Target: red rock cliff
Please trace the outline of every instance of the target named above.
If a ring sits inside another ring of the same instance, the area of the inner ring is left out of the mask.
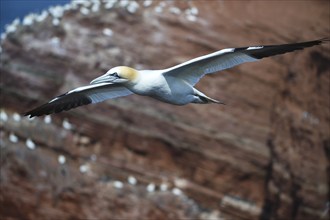
[[[329,1],[245,1],[177,1],[163,2],[155,1],[91,3],[84,3],[52,8],[48,15],[29,15],[22,24],[9,26],[7,35],[1,42],[1,183],[0,212],[3,219],[241,219],[288,219],[305,220],[327,218],[326,205],[329,197],[330,105],[329,44],[242,65],[204,78],[197,84],[197,88],[214,98],[224,100],[228,105],[190,105],[179,107],[159,102],[147,97],[133,96],[112,100],[96,105],[86,106],[50,117],[33,119],[21,118],[19,114],[73,88],[86,84],[113,66],[126,65],[141,69],[161,69],[223,48],[265,44],[278,44],[318,39],[329,36]]]

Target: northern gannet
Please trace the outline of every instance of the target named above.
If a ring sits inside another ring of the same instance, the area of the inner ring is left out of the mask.
[[[183,105],[191,103],[207,104],[212,103],[224,104],[224,102],[219,100],[213,99],[198,91],[194,86],[204,75],[213,73],[233,67],[246,62],[253,62],[263,58],[294,51],[317,45],[329,40],[329,38],[319,40],[288,44],[260,46],[253,46],[237,48],[227,48],[210,54],[195,58],[173,67],[161,70],[138,70],[125,66],[120,66],[112,68],[103,75],[91,81],[90,85],[79,87],[55,98],[45,104],[25,113],[25,116],[31,117],[51,114],[72,109],[82,105],[101,102],[105,100],[135,94],[151,97],[164,102],[176,105]]]

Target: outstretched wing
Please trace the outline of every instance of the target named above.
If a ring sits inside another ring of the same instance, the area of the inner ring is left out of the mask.
[[[107,99],[110,99],[118,97],[125,96],[132,94],[132,92],[124,87],[118,84],[104,83],[99,83],[101,84],[90,85],[77,88],[57,97],[53,99],[47,103],[23,114],[30,117],[52,114],[50,113],[56,113],[69,110],[78,106],[101,102]]]
[[[168,69],[164,70],[163,74],[175,76],[185,80],[194,86],[198,82],[200,78],[207,74],[214,73],[218,71],[224,70],[246,62],[253,62],[262,59],[262,58],[272,56],[303,49],[309,47],[320,44],[325,41],[329,41],[329,38],[299,43],[286,44],[278,45],[256,46],[245,47],[239,48],[229,48],[225,49],[203,56],[193,59]]]

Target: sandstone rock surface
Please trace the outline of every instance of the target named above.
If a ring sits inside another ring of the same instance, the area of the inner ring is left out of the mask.
[[[1,41],[1,138],[0,213],[2,219],[261,219],[289,219],[304,220],[327,218],[330,178],[330,99],[329,44],[242,65],[204,78],[197,84],[197,88],[212,97],[226,101],[227,105],[201,105],[173,106],[140,96],[130,96],[80,108],[59,114],[28,120],[19,114],[71,89],[85,84],[114,66],[125,65],[141,69],[161,69],[223,48],[265,44],[278,44],[330,37],[330,1],[248,1],[243,3],[238,1],[110,1],[98,5],[94,3],[74,4],[63,10],[54,7],[44,19],[32,17],[33,25],[19,25]]]

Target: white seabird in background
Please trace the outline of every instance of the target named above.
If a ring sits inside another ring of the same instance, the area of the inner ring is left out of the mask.
[[[205,74],[209,74],[224,70],[246,62],[253,62],[266,57],[282,54],[318,45],[330,39],[328,38],[318,40],[298,43],[276,45],[258,46],[254,46],[238,48],[229,48],[196,58],[170,68],[161,70],[137,70],[129,67],[123,66],[114,67],[101,76],[91,81],[90,85],[79,87],[55,98],[44,104],[24,114],[31,117],[51,114],[78,107],[78,106],[101,102],[105,100],[135,94],[151,97],[164,102],[176,105],[183,105],[191,103],[205,104],[212,103],[224,104],[222,101],[213,99],[198,91],[194,86]]]

